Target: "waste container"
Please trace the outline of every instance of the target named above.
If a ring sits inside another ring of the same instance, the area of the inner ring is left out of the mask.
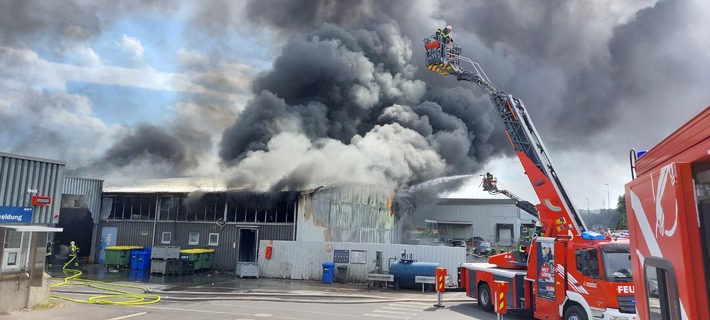
[[[132,269],[143,271],[151,269],[150,268],[150,256],[152,254],[148,251],[138,251],[136,255],[137,255],[136,267]]]
[[[335,278],[337,283],[345,283],[347,279],[347,270],[348,266],[346,265],[340,265],[336,267],[337,271],[336,276]]]
[[[105,265],[126,266],[131,266],[131,250],[136,249],[141,249],[144,247],[136,246],[113,246],[105,248]]]
[[[207,270],[211,269],[212,265],[212,260],[214,252],[214,249],[204,249],[203,253],[201,257],[202,261],[202,265],[201,263],[202,270]]]
[[[202,267],[202,263],[203,259],[202,258],[203,250],[201,249],[182,249],[184,250],[180,250],[181,258],[181,259],[189,261],[193,267],[193,271],[197,271],[201,269]]]
[[[131,252],[131,269],[138,270],[138,266],[139,260],[143,259],[142,258],[142,255],[146,253],[146,252],[140,249],[132,249]]]
[[[333,283],[334,273],[334,268],[335,264],[333,263],[324,263],[322,264],[323,270],[323,277],[322,282],[328,284],[329,284]]]

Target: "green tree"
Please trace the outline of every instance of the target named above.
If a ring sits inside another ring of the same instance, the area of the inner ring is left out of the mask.
[[[617,229],[620,230],[627,230],[628,228],[628,222],[627,217],[626,206],[625,195],[622,195],[618,197],[618,201],[616,210],[620,213],[620,218],[617,224]]]

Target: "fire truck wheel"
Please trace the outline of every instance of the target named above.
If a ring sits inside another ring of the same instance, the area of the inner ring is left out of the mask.
[[[587,315],[584,309],[578,305],[573,305],[569,307],[568,307],[564,315],[564,319],[567,320],[588,320]]]
[[[479,306],[483,309],[487,311],[491,311],[493,309],[493,305],[491,299],[491,295],[489,286],[485,283],[484,283],[479,286],[478,291],[478,299],[477,299]]]

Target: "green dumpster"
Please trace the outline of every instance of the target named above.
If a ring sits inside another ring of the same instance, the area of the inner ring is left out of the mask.
[[[104,262],[106,265],[125,266],[130,266],[131,250],[136,249],[144,249],[140,246],[111,246],[105,248],[105,257]]]
[[[186,260],[191,262],[195,271],[200,270],[202,267],[202,249],[182,249],[184,250],[180,250],[180,256],[182,260]]]
[[[211,269],[212,264],[212,260],[214,252],[214,249],[204,249],[205,251],[202,255],[202,260],[203,258],[202,264],[202,268],[203,270],[207,270]]]
[[[193,265],[194,270],[206,270],[211,268],[212,264],[212,254],[214,253],[214,249],[203,249],[198,248],[194,249],[186,249],[180,250],[181,259],[190,261]]]

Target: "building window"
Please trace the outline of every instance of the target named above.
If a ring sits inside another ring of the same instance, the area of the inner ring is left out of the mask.
[[[17,261],[18,253],[16,252],[9,252],[7,256],[7,266],[15,266],[17,265]]]
[[[173,221],[177,220],[178,214],[181,210],[184,211],[181,205],[182,203],[182,198],[175,196],[170,195],[168,196],[159,196],[159,213],[158,220],[165,221]]]
[[[190,232],[189,235],[188,241],[188,245],[199,245],[199,233],[197,232]]]
[[[217,233],[210,233],[208,239],[208,245],[211,246],[218,246],[219,242],[219,234]]]
[[[113,200],[111,207],[111,212],[108,219],[127,220],[154,220],[156,216],[157,197],[153,195],[129,195],[118,195],[110,196]]]
[[[162,232],[161,239],[161,244],[170,244],[171,242],[171,232]]]

